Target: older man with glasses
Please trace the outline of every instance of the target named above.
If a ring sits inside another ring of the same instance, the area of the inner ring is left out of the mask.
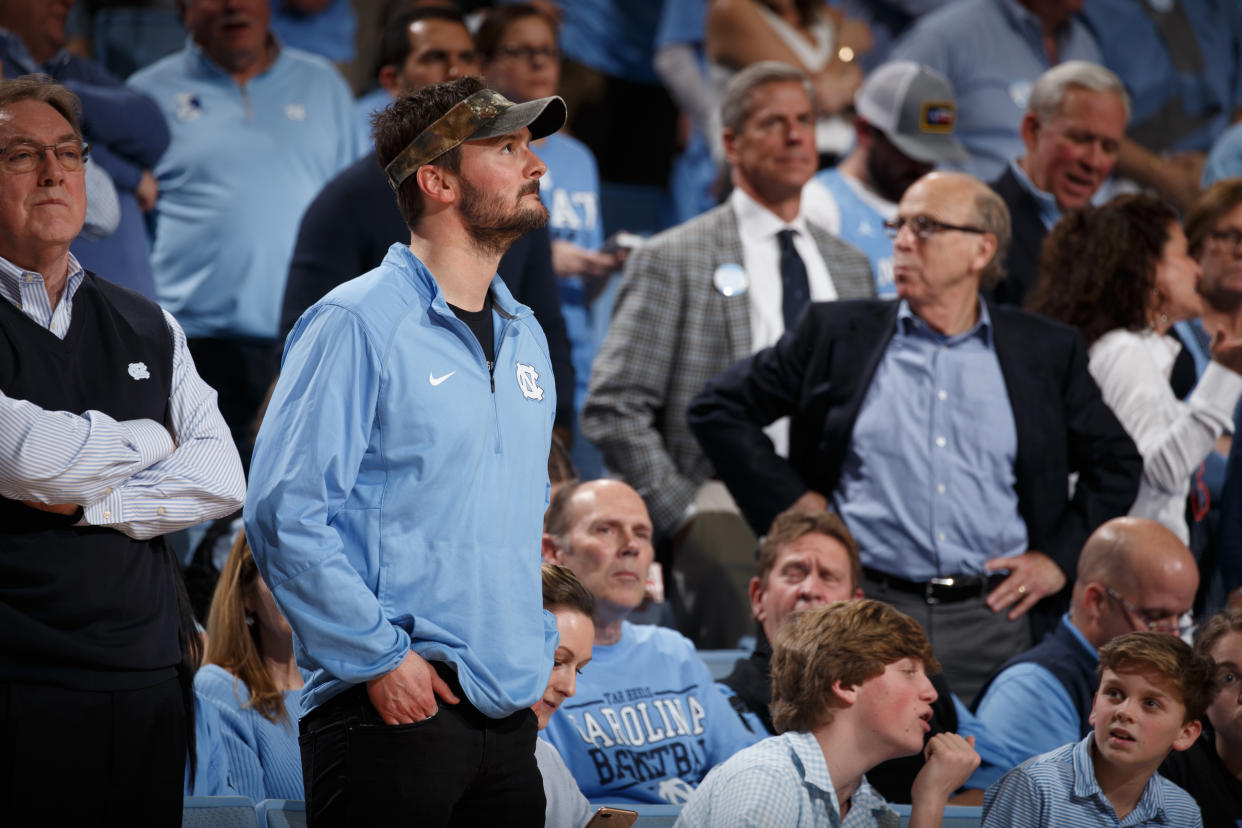
[[[1097,682],[1098,650],[1116,637],[1134,631],[1158,631],[1187,638],[1193,629],[1190,612],[1200,577],[1194,558],[1173,532],[1154,521],[1126,516],[1108,521],[1092,534],[1079,557],[1070,610],[1052,633],[1031,649],[1008,661],[985,685],[976,701],[977,713],[1012,766],[1067,743],[1082,739],[1091,728],[1088,719]]]
[[[45,77],[26,76],[0,83],[0,387],[0,685],[0,728],[5,746],[0,763],[0,801],[6,825],[105,824],[178,825],[188,736],[194,732],[180,640],[177,566],[159,536],[236,511],[245,493],[241,465],[212,390],[196,373],[182,330],[170,314],[138,294],[86,271],[69,249],[84,225],[86,157],[76,95]]]
[[[894,222],[894,274],[900,301],[854,301],[815,305],[778,344],[716,377],[689,408],[688,420],[718,474],[758,532],[789,506],[837,510],[860,544],[865,594],[892,603],[924,624],[951,685],[969,698],[997,666],[1031,645],[1032,625],[1026,614],[1035,608],[1035,634],[1053,628],[1065,605],[1062,591],[1074,573],[1079,551],[1090,532],[1103,520],[1126,513],[1136,493],[1142,461],[1087,372],[1083,342],[1074,330],[981,300],[980,287],[997,283],[1009,238],[1009,214],[1001,198],[976,179],[962,174],[932,173],[918,180],[903,194]],[[789,461],[777,457],[761,431],[764,424],[791,415]],[[1068,495],[1070,473],[1079,475],[1072,495]]]

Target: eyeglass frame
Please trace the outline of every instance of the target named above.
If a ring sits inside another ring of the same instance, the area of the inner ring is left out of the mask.
[[[924,215],[918,215],[908,219],[901,217],[884,221],[883,225],[886,235],[891,239],[895,240],[903,228],[908,226],[916,238],[925,242],[937,234],[949,231],[963,232],[977,234],[986,234],[991,232],[985,229],[969,226],[949,224]]]
[[[1193,620],[1184,626],[1180,621],[1181,617],[1188,613],[1179,613],[1171,614],[1163,610],[1143,609],[1136,606],[1122,596],[1111,587],[1100,584],[1108,596],[1119,602],[1131,617],[1140,619],[1144,626],[1146,631],[1177,635],[1182,636],[1194,630],[1198,625]],[[1170,629],[1162,629],[1158,626],[1170,618],[1177,619]],[[1157,612],[1162,613],[1161,617],[1156,620],[1150,620],[1150,615]]]
[[[1242,242],[1242,231],[1232,227],[1222,230],[1212,230],[1207,233],[1207,237],[1212,242],[1226,246],[1231,252],[1236,252]]]
[[[41,159],[46,156],[47,151],[51,150],[58,164],[67,172],[77,172],[83,169],[89,159],[90,143],[78,139],[62,141],[55,144],[42,144],[32,140],[20,139],[4,147],[0,147],[0,168],[4,173],[17,175],[24,174],[37,170]],[[9,169],[10,162],[8,156],[9,151],[19,146],[27,146],[40,152],[30,169],[20,170]],[[66,165],[58,149],[67,145],[74,145],[79,149],[81,154],[79,166],[73,167]]]

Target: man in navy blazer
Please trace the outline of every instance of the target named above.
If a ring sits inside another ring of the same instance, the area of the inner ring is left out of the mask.
[[[899,301],[846,301],[816,305],[779,343],[715,377],[687,410],[689,424],[721,478],[756,531],[789,506],[837,510],[860,543],[866,594],[895,604],[925,625],[951,684],[967,699],[995,666],[1027,647],[1032,630],[1023,616],[1038,605],[1034,632],[1049,630],[1061,611],[1079,551],[1095,525],[1127,511],[1137,491],[1142,459],[1088,375],[1084,345],[1077,331],[1037,316],[981,301],[979,291],[998,282],[1009,234],[1009,215],[1000,197],[976,179],[958,173],[931,173],[908,189],[891,224]],[[761,428],[781,416],[791,416],[789,461],[776,456]]]

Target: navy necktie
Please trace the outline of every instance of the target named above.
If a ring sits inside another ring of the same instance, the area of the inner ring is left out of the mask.
[[[786,330],[792,330],[802,313],[810,302],[809,282],[805,264],[794,245],[795,230],[785,229],[777,233],[780,250],[779,264],[782,287],[782,308]]]

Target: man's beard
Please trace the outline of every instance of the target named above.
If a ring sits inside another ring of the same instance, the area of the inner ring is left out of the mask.
[[[528,194],[539,194],[539,181],[531,181],[519,191],[513,206],[507,211],[498,202],[500,198],[474,187],[464,176],[460,181],[462,190],[459,209],[465,226],[475,247],[485,255],[503,255],[514,241],[526,233],[546,225],[549,219],[549,212],[537,198],[532,206],[522,203]]]

